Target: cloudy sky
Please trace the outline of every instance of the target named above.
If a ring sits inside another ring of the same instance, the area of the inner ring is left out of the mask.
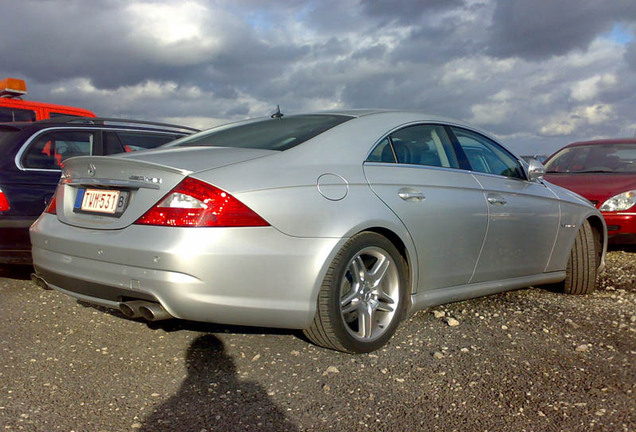
[[[571,141],[601,137],[633,136],[636,131],[636,0],[281,0],[0,0],[0,78],[8,76],[26,79],[29,90],[27,99],[85,107],[101,115],[175,122],[205,128],[230,120],[271,114],[278,103],[284,113],[343,108],[390,108],[414,110],[460,119],[491,132],[519,154],[547,153]]]

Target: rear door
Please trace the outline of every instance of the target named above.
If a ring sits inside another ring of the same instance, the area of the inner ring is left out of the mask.
[[[487,204],[489,218],[488,233],[472,282],[480,282],[512,278],[542,273],[546,269],[559,226],[559,204],[553,193],[541,183],[527,181],[523,170],[517,159],[497,143],[482,135],[462,128],[451,127],[453,137],[459,145],[469,163],[474,177],[483,188],[483,200]]]
[[[468,171],[460,170],[449,139],[442,125],[423,124],[406,127],[393,132],[376,146],[364,166],[364,172],[372,189],[396,214],[406,226],[416,246],[419,272],[418,285],[423,291],[466,284],[473,273],[486,232],[487,220],[487,210],[480,185]]]

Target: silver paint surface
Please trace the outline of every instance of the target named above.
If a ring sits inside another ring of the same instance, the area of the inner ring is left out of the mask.
[[[233,148],[164,148],[112,157],[80,157],[67,160],[57,198],[57,215],[43,214],[31,228],[34,266],[74,279],[129,290],[131,298],[139,291],[155,297],[174,317],[219,323],[296,328],[306,328],[315,316],[317,293],[330,264],[348,237],[367,230],[389,234],[399,244],[409,268],[411,313],[420,308],[526,286],[563,280],[570,250],[579,227],[588,217],[605,223],[596,209],[577,195],[543,181],[526,181],[456,169],[363,162],[376,143],[399,127],[420,123],[462,125],[452,120],[404,112],[349,111],[354,118],[284,152]],[[180,228],[133,225],[135,221],[187,176],[205,181],[232,194],[272,226],[248,228]],[[128,185],[131,191],[128,208],[120,218],[74,213],[72,209],[80,185]],[[83,297],[61,286],[53,287],[87,301],[114,306],[104,299]],[[87,177],[87,164],[95,165],[95,177]],[[141,181],[147,178],[162,182]]]

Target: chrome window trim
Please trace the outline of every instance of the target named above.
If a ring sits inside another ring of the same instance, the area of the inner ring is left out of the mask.
[[[149,131],[142,129],[116,128],[118,127],[110,128],[89,127],[75,126],[61,126],[57,127],[53,127],[42,129],[28,138],[14,157],[14,162],[17,168],[22,171],[49,172],[61,172],[61,169],[28,168],[23,166],[21,160],[23,155],[34,140],[43,134],[51,131],[66,130],[82,131],[103,132],[113,131],[118,132],[138,132],[158,134],[169,135],[178,135],[172,132],[156,131]]]
[[[499,174],[487,173],[482,172],[478,171],[468,170],[464,171],[469,172],[474,175],[485,176],[501,179],[506,179],[520,181],[527,183],[534,184],[541,184],[544,186],[542,183],[534,182],[526,178],[512,177]]]
[[[469,174],[474,172],[460,168],[448,167],[443,167],[430,165],[414,164],[410,164],[390,162],[379,162],[365,161],[362,165],[377,166],[382,166],[398,168],[404,168],[427,169],[431,169],[441,171],[448,171]],[[496,175],[494,177],[502,177]]]

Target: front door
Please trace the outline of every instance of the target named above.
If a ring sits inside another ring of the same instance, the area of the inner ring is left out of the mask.
[[[488,230],[484,246],[471,283],[505,279],[538,274],[545,272],[555,240],[559,224],[559,203],[553,193],[541,183],[527,181],[518,160],[495,142],[471,131],[453,127],[451,128],[469,163],[474,177],[483,188],[483,199],[487,203],[489,219]]]

